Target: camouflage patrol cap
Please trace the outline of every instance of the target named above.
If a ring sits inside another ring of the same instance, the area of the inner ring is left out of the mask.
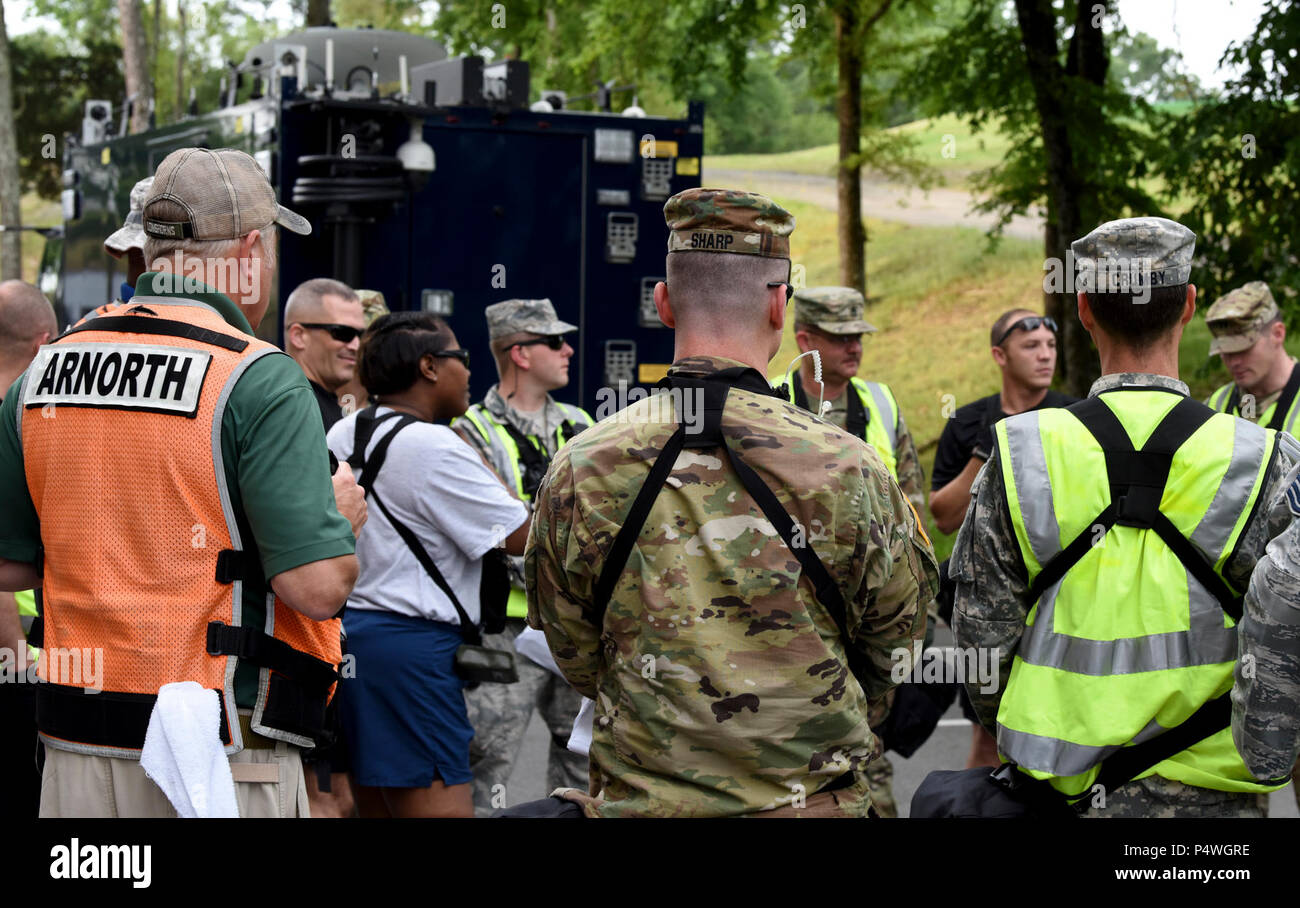
[[[1213,337],[1209,355],[1240,352],[1248,349],[1256,343],[1264,333],[1265,326],[1279,316],[1279,310],[1267,284],[1261,281],[1254,281],[1231,291],[1218,299],[1206,312],[1206,321]]]
[[[111,254],[118,257],[132,249],[143,249],[145,238],[142,223],[142,213],[144,202],[155,178],[149,176],[137,182],[133,187],[130,194],[129,211],[122,226],[105,240],[104,247]]]
[[[790,259],[788,234],[795,228],[795,217],[774,201],[756,193],[738,190],[692,188],[673,195],[664,205],[664,216],[669,229],[668,252],[697,251],[754,254],[769,257]]]
[[[1078,291],[1135,293],[1162,286],[1175,286],[1188,283],[1196,235],[1186,227],[1172,220],[1156,217],[1140,217],[1109,221],[1070,245],[1076,261]]]
[[[383,293],[375,290],[359,289],[354,291],[362,305],[364,322],[368,326],[377,318],[389,312]]]
[[[876,332],[876,328],[863,319],[865,300],[862,294],[853,288],[831,286],[797,289],[793,296],[796,323],[806,323],[831,334],[860,334],[866,332]]]
[[[491,305],[485,308],[490,342],[511,334],[524,332],[546,335],[559,335],[577,330],[577,326],[559,320],[550,299],[527,300],[513,299]]]

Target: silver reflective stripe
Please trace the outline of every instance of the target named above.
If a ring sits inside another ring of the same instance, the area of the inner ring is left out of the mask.
[[[1063,777],[1073,776],[1088,771],[1110,755],[1121,749],[1125,745],[1088,746],[1011,729],[999,723],[997,733],[998,750],[1023,768]],[[1165,730],[1154,719],[1131,740],[1134,745],[1152,739]]]
[[[866,382],[867,387],[874,401],[877,410],[883,417],[884,426],[889,442],[891,453],[895,451],[897,446],[897,415],[882,387],[878,383]]]
[[[1039,428],[1039,411],[1032,411],[1005,419],[1008,448],[1006,455],[1010,460],[1021,514],[1032,552],[1041,567],[1061,550],[1060,531],[1054,508],[1054,500]]]
[[[1258,476],[1260,453],[1267,449],[1267,432],[1257,425],[1243,419],[1235,419],[1234,424],[1233,447],[1228,466],[1208,510],[1189,538],[1207,557],[1211,564],[1217,563],[1239,519]]]
[[[1222,387],[1211,396],[1209,405],[1214,409],[1221,412],[1225,410],[1226,404],[1233,389],[1232,384]]]
[[[1110,640],[1098,640],[1057,633],[1052,629],[1056,601],[1061,583],[1049,587],[1040,601],[1033,625],[1027,626],[1017,656],[1027,663],[1090,676],[1112,676],[1223,663],[1236,658],[1236,636],[1234,628],[1225,627],[1221,605],[1185,570],[1189,593],[1189,630]]]
[[[1300,395],[1299,393],[1294,401],[1282,427],[1283,431],[1294,434],[1294,426],[1298,415],[1300,415]]]
[[[249,354],[238,363],[228,378],[215,405],[211,439],[216,482],[232,548],[237,551],[242,550],[240,532],[231,501],[224,466],[224,459],[221,446],[221,432],[226,406],[237,382],[251,364],[266,355],[281,352],[271,346]],[[237,658],[227,658],[223,696],[227,715],[232,718],[231,724],[232,742],[225,749],[227,754],[233,754],[243,749],[242,735],[238,722],[232,720],[237,714],[233,685]],[[237,579],[231,584],[232,606],[232,626],[242,626],[242,581]],[[168,300],[159,300],[170,305]]]

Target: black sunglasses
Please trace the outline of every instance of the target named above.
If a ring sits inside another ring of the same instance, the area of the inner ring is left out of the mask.
[[[994,346],[999,346],[1016,330],[1022,328],[1027,332],[1035,330],[1044,325],[1054,333],[1059,333],[1057,324],[1051,317],[1041,316],[1034,316],[1021,319],[1009,326]]]
[[[794,290],[793,285],[787,282],[779,281],[771,281],[767,283],[767,287],[771,288],[781,286],[785,286],[786,297],[787,303],[791,298]]]
[[[516,343],[509,346],[514,347],[521,347],[545,344],[549,349],[556,351],[561,350],[566,342],[564,337],[560,335],[551,335],[542,338]]]
[[[468,370],[470,363],[470,351],[463,349],[449,349],[430,354],[431,355],[438,358],[451,358],[458,359]]]
[[[359,329],[349,325],[325,323],[296,323],[305,328],[326,330],[333,339],[342,343],[348,343],[362,334],[364,329]]]

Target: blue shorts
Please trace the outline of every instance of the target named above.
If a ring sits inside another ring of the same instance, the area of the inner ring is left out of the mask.
[[[469,722],[461,680],[454,671],[454,654],[463,641],[458,626],[376,610],[349,609],[344,616],[348,653],[355,658],[355,676],[341,680],[345,690],[341,705],[355,782],[365,787],[426,788],[439,779],[447,786],[470,783],[469,746],[475,732]]]

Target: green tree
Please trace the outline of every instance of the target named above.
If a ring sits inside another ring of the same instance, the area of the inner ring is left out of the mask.
[[[1114,11],[1093,0],[1016,0],[1012,9],[999,0],[970,0],[965,18],[933,49],[916,80],[928,90],[938,110],[964,114],[977,129],[994,121],[1012,140],[1012,149],[1002,164],[977,177],[976,187],[984,199],[976,208],[999,215],[998,232],[1015,216],[1040,207],[1046,210],[1044,256],[1064,267],[1070,243],[1101,222],[1126,216],[1162,214],[1161,205],[1142,187],[1150,164],[1162,150],[1147,125],[1155,115],[1147,102],[1129,93],[1111,68],[1108,44],[1124,30]],[[1061,367],[1069,390],[1077,395],[1085,394],[1099,369],[1089,338],[1075,316],[1075,300],[1067,283],[1044,286],[1046,311],[1062,326],[1064,355]]]
[[[1267,281],[1293,327],[1300,325],[1300,208],[1295,203],[1300,162],[1300,67],[1295,66],[1300,39],[1300,7],[1277,0],[1268,0],[1251,38],[1229,47],[1220,62],[1244,68],[1240,76],[1226,83],[1222,95],[1199,105],[1183,116],[1166,116],[1160,136],[1164,154],[1158,167],[1172,194],[1193,200],[1179,218],[1198,234],[1195,282],[1206,302],[1252,279]]]

